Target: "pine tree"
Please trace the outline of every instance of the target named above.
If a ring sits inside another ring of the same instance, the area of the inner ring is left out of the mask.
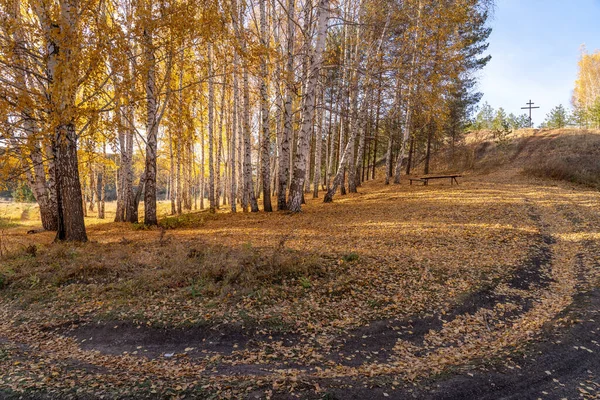
[[[562,104],[558,106],[554,107],[546,117],[546,118],[542,125],[544,127],[554,129],[559,129],[564,128],[569,123],[570,117],[567,111]]]

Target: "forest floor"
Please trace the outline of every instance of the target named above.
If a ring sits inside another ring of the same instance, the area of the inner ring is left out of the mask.
[[[466,176],[457,187],[441,181],[426,186],[384,185],[379,181],[365,183],[358,194],[336,197],[333,205],[310,199],[301,214],[275,213],[238,214],[198,212],[162,219],[163,230],[89,219],[89,244],[52,244],[52,233],[25,234],[36,222],[4,223],[0,237],[0,397],[18,399],[172,398],[373,399],[521,399],[600,398],[600,202],[600,193],[583,187],[531,178],[506,169],[500,173]]]

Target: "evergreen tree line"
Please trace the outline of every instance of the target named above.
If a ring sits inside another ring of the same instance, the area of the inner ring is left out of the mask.
[[[527,114],[516,115],[512,113],[507,115],[506,111],[501,107],[496,111],[486,101],[476,115],[469,129],[474,130],[487,130],[507,132],[530,127],[530,120]],[[558,105],[550,110],[543,122],[537,127],[541,128],[558,129],[570,126],[581,126],[580,120],[575,112],[570,112],[562,105]],[[536,127],[534,125],[531,120],[531,126]]]

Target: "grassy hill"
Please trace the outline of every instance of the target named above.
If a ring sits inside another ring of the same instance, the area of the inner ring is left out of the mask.
[[[464,143],[453,150],[448,149],[439,158],[436,168],[462,170],[470,170],[477,173],[499,172],[508,168],[517,169],[530,176],[566,181],[600,189],[600,131],[571,129],[547,130],[525,129],[515,131],[501,138],[492,131],[473,132],[466,137]]]

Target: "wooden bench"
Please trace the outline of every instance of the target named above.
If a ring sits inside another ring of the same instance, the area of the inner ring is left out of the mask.
[[[414,181],[423,182],[425,184],[426,181],[420,178],[409,178],[410,184],[411,186],[413,182]]]
[[[437,175],[425,176],[413,178],[409,178],[410,184],[411,186],[413,181],[417,181],[422,182],[424,186],[428,185],[429,180],[442,179],[450,179],[451,184],[452,186],[455,182],[458,186],[459,184],[457,178],[463,176],[460,174],[451,174],[447,175]]]

